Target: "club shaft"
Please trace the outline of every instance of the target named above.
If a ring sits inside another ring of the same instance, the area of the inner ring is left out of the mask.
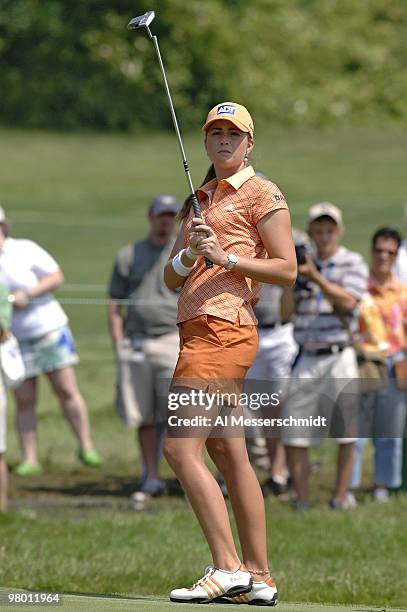
[[[153,42],[156,52],[162,74],[170,108],[172,118],[180,149],[183,163],[184,170],[186,175],[191,197],[192,205],[195,215],[198,219],[202,217],[201,211],[197,197],[194,188],[181,136],[169,86],[166,75],[165,70],[160,51],[157,37],[151,34],[151,30],[147,27],[148,33]],[[205,264],[207,268],[213,267],[213,263],[209,259],[205,257]]]
[[[166,91],[169,102],[171,114],[180,149],[182,157],[183,164],[191,194],[195,193],[191,176],[180,132],[172,99],[170,90],[167,79],[158,43],[157,36],[151,36],[155,48],[163,78]]]

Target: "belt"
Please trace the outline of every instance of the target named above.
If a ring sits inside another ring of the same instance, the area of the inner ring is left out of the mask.
[[[301,347],[301,352],[305,354],[318,356],[325,355],[329,355],[336,354],[341,352],[351,345],[332,345],[332,346],[320,348],[312,349]]]

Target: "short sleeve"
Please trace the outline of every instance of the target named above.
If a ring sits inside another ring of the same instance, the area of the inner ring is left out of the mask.
[[[129,278],[130,272],[130,266],[133,249],[129,244],[118,253],[112,272],[108,292],[110,297],[114,299],[127,299],[130,294],[130,282]]]
[[[59,271],[59,266],[55,259],[44,249],[34,242],[30,241],[26,241],[25,247],[26,253],[30,263],[30,269],[39,279]]]
[[[284,195],[275,183],[267,181],[264,188],[261,191],[255,202],[252,206],[252,219],[255,226],[267,213],[280,209],[289,209]]]
[[[349,261],[344,271],[342,279],[341,286],[357,300],[360,300],[367,290],[368,280],[368,268],[362,257],[356,253],[352,253],[352,257]]]

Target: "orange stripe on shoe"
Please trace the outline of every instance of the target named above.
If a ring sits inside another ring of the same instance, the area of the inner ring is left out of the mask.
[[[200,586],[203,588],[208,595],[208,596],[211,600],[213,598],[213,594],[210,588],[209,589],[209,585],[201,584]]]
[[[241,593],[243,594],[240,594],[240,596],[242,603],[247,603],[249,601],[245,594]]]
[[[226,593],[225,592],[224,588],[220,585],[218,581],[212,576],[211,575],[210,579],[219,589],[222,594]]]
[[[266,580],[266,584],[267,584],[272,587],[276,587],[276,585],[273,578],[271,577]]]
[[[211,576],[206,583],[212,590],[214,595],[212,596],[216,597],[220,596],[221,593],[215,583],[210,582],[213,580]]]

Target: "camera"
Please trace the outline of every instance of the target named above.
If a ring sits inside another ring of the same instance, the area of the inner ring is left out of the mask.
[[[300,266],[306,263],[306,255],[308,252],[306,245],[302,244],[298,244],[300,245],[295,245],[295,250],[297,262]]]

